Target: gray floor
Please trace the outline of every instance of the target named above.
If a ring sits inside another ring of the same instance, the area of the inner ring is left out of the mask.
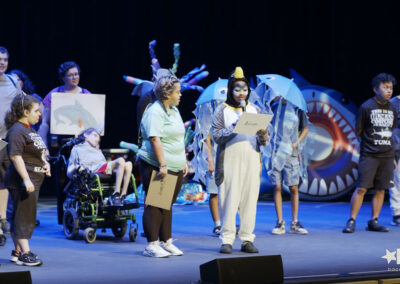
[[[77,240],[67,240],[62,231],[62,227],[56,224],[56,216],[55,199],[40,199],[38,216],[42,224],[36,228],[31,243],[31,248],[44,262],[43,266],[30,268],[18,266],[8,261],[12,245],[10,237],[5,247],[0,247],[0,272],[31,270],[33,283],[183,283],[196,283],[200,280],[199,265],[214,259],[224,257],[244,257],[249,255],[239,252],[240,243],[237,239],[234,245],[234,253],[228,256],[219,254],[220,240],[211,235],[212,224],[207,205],[174,205],[173,235],[176,240],[176,245],[184,251],[184,256],[161,259],[146,258],[141,255],[146,243],[145,239],[141,237],[134,243],[129,242],[126,235],[122,241],[115,241],[110,230],[102,234],[99,230],[97,242],[88,245],[81,237]],[[294,235],[272,236],[270,232],[275,222],[275,214],[272,202],[259,202],[258,206],[255,244],[260,250],[260,255],[282,254],[285,277],[322,274],[333,274],[374,271],[388,271],[388,268],[400,269],[400,265],[393,261],[388,265],[386,259],[380,258],[386,254],[386,249],[392,252],[400,247],[400,227],[390,227],[391,214],[387,203],[383,208],[380,221],[391,228],[390,233],[365,232],[365,225],[370,215],[370,204],[366,203],[362,208],[358,220],[357,232],[353,234],[344,234],[340,232],[347,219],[349,208],[348,203],[300,203],[300,221],[311,233],[306,236]],[[284,202],[284,218],[290,223],[290,203]],[[140,224],[140,232],[142,208],[135,211]]]

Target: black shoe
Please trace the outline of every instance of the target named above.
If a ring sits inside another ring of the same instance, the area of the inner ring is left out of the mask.
[[[109,199],[110,204],[113,206],[123,206],[123,204],[120,198],[119,193],[117,193],[112,195],[111,195]]]
[[[219,252],[221,253],[230,254],[232,253],[232,245],[228,244],[222,244]]]
[[[12,250],[11,255],[10,261],[15,263],[18,259],[20,252],[15,250]]]
[[[241,251],[243,252],[250,253],[258,253],[259,251],[254,245],[252,242],[247,241],[243,242],[243,243],[241,247]]]
[[[20,253],[16,262],[17,265],[34,266],[38,266],[42,265],[43,262],[39,259],[38,259],[37,255],[36,255],[31,252],[27,252],[29,253]]]
[[[1,219],[0,222],[0,226],[3,231],[3,233],[10,233],[10,225],[8,221],[6,220],[8,219]]]
[[[377,219],[372,219],[368,221],[368,226],[367,224],[366,230],[370,231],[381,232],[389,232],[389,228],[381,225],[379,224]]]
[[[343,230],[343,233],[354,233],[355,229],[355,227],[356,223],[354,219],[351,218],[347,221],[346,226]]]
[[[397,216],[393,216],[393,218],[391,222],[391,225],[395,226],[399,226],[400,224],[400,215],[395,215]]]

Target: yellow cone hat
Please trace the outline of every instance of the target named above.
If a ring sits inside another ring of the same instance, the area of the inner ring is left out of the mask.
[[[242,68],[238,66],[239,67],[236,67],[235,71],[233,75],[233,76],[235,79],[239,79],[244,78],[244,73]]]

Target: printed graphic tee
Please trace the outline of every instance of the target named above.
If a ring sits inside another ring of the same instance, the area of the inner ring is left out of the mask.
[[[8,131],[7,136],[8,145],[7,146],[9,156],[20,155],[24,161],[29,177],[34,185],[41,185],[44,178],[44,171],[43,167],[45,164],[45,156],[46,146],[39,134],[38,134],[31,128],[17,121]],[[20,188],[22,183],[22,179],[18,173],[13,163],[11,163],[6,174],[6,184],[7,188]],[[40,190],[40,187],[35,189]]]
[[[360,134],[361,140],[360,150],[361,154],[384,158],[389,158],[394,157],[394,153],[392,137],[392,132],[397,126],[397,121],[398,113],[394,106],[389,102],[383,105],[378,103],[375,98],[371,98],[362,104],[358,112],[356,128],[357,133]]]

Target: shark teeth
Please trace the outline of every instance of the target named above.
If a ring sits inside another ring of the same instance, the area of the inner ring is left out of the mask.
[[[328,95],[319,91],[307,89],[303,93],[307,102],[307,109],[309,113],[310,119],[314,124],[313,128],[321,130],[309,136],[314,140],[314,147],[322,153],[326,150],[331,152],[329,153],[317,155],[321,160],[312,160],[308,169],[309,176],[308,181],[302,183],[299,188],[300,192],[313,196],[324,196],[335,195],[343,192],[353,186],[358,177],[357,165],[359,158],[359,143],[357,139],[354,127],[350,122],[353,118],[345,117],[341,111],[342,106],[333,100],[329,100],[329,103],[321,101],[325,99]],[[343,166],[339,169],[337,173],[331,173],[335,176],[318,176],[318,170],[330,165],[340,158],[338,155],[342,155],[346,152],[351,154],[345,157],[348,158],[348,163],[342,160]],[[332,143],[327,143],[329,138]]]

